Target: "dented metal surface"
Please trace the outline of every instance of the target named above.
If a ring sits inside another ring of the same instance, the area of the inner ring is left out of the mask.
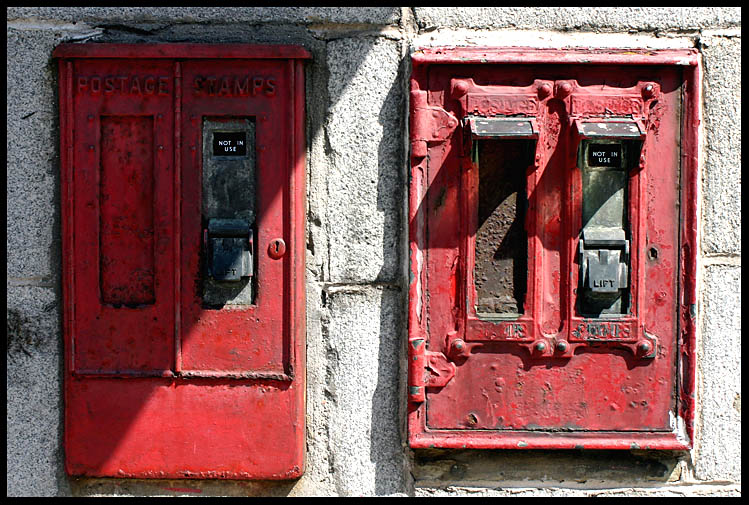
[[[418,93],[421,108],[441,109],[460,120],[461,126],[441,140],[412,134],[412,164],[425,174],[411,183],[411,253],[425,256],[417,274],[424,292],[410,291],[409,341],[420,341],[419,352],[409,346],[411,385],[424,376],[428,355],[442,354],[456,365],[454,376],[441,387],[421,389],[418,398],[410,395],[409,440],[411,447],[535,448],[632,448],[685,449],[691,444],[691,426],[677,434],[670,421],[676,412],[692,412],[694,400],[674,393],[693,380],[693,359],[678,350],[693,341],[693,327],[680,320],[682,292],[692,296],[694,269],[694,211],[685,212],[696,176],[696,132],[689,127],[699,115],[695,94],[682,94],[694,86],[698,63],[693,51],[620,52],[614,51],[430,48],[413,54],[412,95]],[[608,311],[580,309],[586,287],[600,297],[614,293],[625,302]],[[628,157],[617,177],[598,177],[616,156]],[[421,114],[419,132],[434,129]],[[510,245],[512,260],[495,253]],[[530,147],[528,156],[517,156],[520,144]],[[581,159],[593,170],[586,176]],[[427,230],[415,240],[414,231]],[[675,66],[689,60],[689,68]]]
[[[304,470],[305,312],[304,292],[305,160],[303,60],[310,54],[296,46],[164,44],[62,44],[52,55],[59,60],[62,173],[63,284],[65,351],[65,467],[70,475],[142,478],[289,479],[299,477]],[[231,295],[204,286],[211,282],[230,287]],[[285,254],[272,256],[267,248],[282,243]]]

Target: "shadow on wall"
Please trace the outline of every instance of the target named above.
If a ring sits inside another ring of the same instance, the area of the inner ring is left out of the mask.
[[[405,74],[408,64],[406,58],[400,61],[396,78],[388,91],[378,121],[384,132],[378,147],[378,160],[377,207],[385,216],[382,241],[384,262],[396,265],[396,272],[388,272],[384,265],[376,279],[384,281],[400,279],[399,290],[381,289],[377,382],[372,400],[371,419],[371,442],[370,459],[375,465],[375,495],[386,495],[405,491],[405,456],[402,449],[401,430],[405,409],[400,408],[403,401],[401,384],[404,380],[404,371],[400,367],[407,317],[407,281],[401,278],[402,263],[408,255],[402,248],[402,234],[406,233],[404,223],[407,217],[401,215],[402,203],[407,198],[405,170],[401,168],[403,161],[407,159],[403,152],[403,137],[406,131],[407,117],[405,95],[407,80]],[[387,107],[400,113],[394,118],[388,112]],[[401,134],[390,135],[386,133],[390,128]],[[398,172],[391,172],[397,166]]]

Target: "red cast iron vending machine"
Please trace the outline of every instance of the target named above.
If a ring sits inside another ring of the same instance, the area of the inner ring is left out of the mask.
[[[697,207],[700,66],[696,50],[537,50],[482,48],[427,48],[413,53],[410,99],[411,175],[410,179],[409,400],[408,428],[411,448],[684,449],[691,447],[694,427]]]
[[[305,449],[305,317],[304,274],[305,195],[304,61],[311,55],[297,46],[166,44],[62,44],[52,53],[59,65],[65,358],[65,470],[72,475],[142,478],[290,479],[303,474]]]

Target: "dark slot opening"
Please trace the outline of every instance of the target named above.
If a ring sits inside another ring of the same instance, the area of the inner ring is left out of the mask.
[[[474,281],[476,292],[476,312],[486,314],[501,314],[505,315],[522,314],[527,288],[527,234],[525,228],[525,216],[527,208],[526,185],[526,171],[531,161],[533,140],[478,140],[478,169],[479,183],[478,216],[475,252]]]

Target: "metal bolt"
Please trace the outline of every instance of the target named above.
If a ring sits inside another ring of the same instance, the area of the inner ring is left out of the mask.
[[[572,87],[570,83],[566,82],[561,82],[557,87],[557,97],[562,98],[563,98],[570,94],[572,90]]]
[[[468,350],[465,342],[461,339],[454,339],[450,345],[450,349],[451,353],[454,357],[462,357],[466,356]]]
[[[538,91],[539,98],[543,99],[551,94],[552,90],[552,86],[548,83],[544,83],[539,86]]]
[[[534,346],[534,348],[537,352],[541,353],[545,351],[546,347],[546,343],[542,341],[538,341]]]
[[[637,347],[640,352],[645,355],[649,354],[652,350],[652,346],[650,342],[646,341],[641,341],[638,345]]]
[[[556,343],[556,349],[560,352],[566,352],[568,348],[568,344],[566,341],[562,340]]]
[[[468,82],[461,80],[457,80],[453,86],[452,93],[453,98],[459,98],[463,96],[467,93],[469,86]]]
[[[654,88],[653,84],[648,84],[643,88],[642,93],[644,98],[647,99],[652,98],[654,95]]]

